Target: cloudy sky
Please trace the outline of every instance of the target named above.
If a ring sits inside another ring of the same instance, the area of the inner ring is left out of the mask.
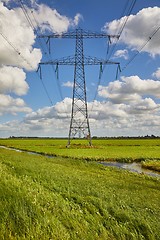
[[[112,39],[108,49],[107,39],[84,39],[84,54],[120,63],[121,70],[116,79],[116,64],[103,66],[103,73],[99,79],[100,66],[85,66],[89,119],[92,136],[129,136],[160,135],[160,0],[143,0],[139,1],[117,0],[108,1],[104,0],[97,1],[89,0],[53,0],[0,0],[0,6],[0,129],[0,137],[19,136],[63,136],[68,137],[71,112],[72,92],[74,73],[74,66],[59,66],[59,79],[56,78],[55,66],[47,65],[42,65],[42,79],[40,79],[40,73],[36,71],[40,62],[46,62],[51,60],[73,55],[75,50],[75,39],[51,39],[50,44],[51,48],[49,54],[49,44],[45,43],[47,39],[42,39],[36,36],[73,31],[79,27],[88,30],[99,32],[105,32],[112,35],[120,35],[119,40]]]

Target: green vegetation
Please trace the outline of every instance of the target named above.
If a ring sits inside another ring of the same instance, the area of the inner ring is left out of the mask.
[[[160,172],[160,161],[156,160],[147,160],[149,161],[145,160],[147,161],[142,162],[142,167],[156,171]]]
[[[49,158],[41,156],[0,149],[0,231],[0,239],[5,240],[37,239],[46,240],[48,239],[61,240],[73,239],[78,240],[97,240],[101,239],[108,240],[160,240],[160,210],[159,206],[160,192],[160,180],[148,176],[135,174],[100,165],[93,161],[78,160],[58,157],[54,158]],[[47,148],[47,143],[39,141],[36,146],[31,143],[21,140],[17,145],[22,148],[36,150],[40,144],[38,151],[45,149],[51,153],[51,145]],[[7,146],[12,144],[6,141]],[[12,146],[16,147],[14,140]]]
[[[0,145],[17,148],[19,149],[31,151],[50,155],[55,156],[69,157],[76,159],[92,160],[101,161],[110,161],[131,162],[135,161],[139,162],[147,160],[152,160],[152,168],[159,172],[160,164],[160,139],[156,138],[157,139],[116,139],[94,140],[92,141],[93,145],[92,147],[88,146],[86,140],[73,140],[71,146],[68,148],[66,148],[67,140],[63,139],[3,139],[0,140]],[[155,164],[154,164],[156,159],[156,167],[158,164],[159,168],[154,168]],[[147,167],[148,165],[142,165]]]

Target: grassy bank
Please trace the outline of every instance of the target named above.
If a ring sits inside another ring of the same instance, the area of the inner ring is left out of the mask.
[[[143,162],[142,163],[142,167],[145,168],[156,171],[160,172],[160,161],[158,160],[153,160],[155,161],[151,160],[147,160]]]
[[[143,166],[153,170],[160,171],[160,139],[116,139],[94,140],[92,141],[93,145],[92,147],[88,146],[86,140],[78,140],[72,141],[70,148],[66,148],[67,140],[63,139],[4,139],[0,139],[0,145],[26,150],[32,151],[40,153],[47,154],[54,156],[59,156],[69,158],[89,160],[104,161],[135,162],[133,161],[139,162],[143,162]],[[148,160],[153,160],[148,164],[147,165]],[[145,165],[145,160],[147,161]]]
[[[69,239],[82,240],[102,239],[109,240],[137,239],[160,240],[160,210],[159,206],[160,192],[160,183],[158,179],[109,168],[99,165],[95,162],[90,162],[82,160],[66,159],[58,157],[49,159],[43,156],[38,156],[0,149],[0,172],[1,176],[0,187],[0,239],[43,239],[65,240]]]
[[[111,160],[126,161],[124,162],[131,161],[141,161],[147,159],[155,159],[160,160],[160,139],[117,139],[111,140],[113,139],[103,140],[92,140],[93,146],[91,147],[87,146],[87,141],[83,140],[79,141],[72,141],[70,148],[66,148],[67,140],[45,139],[0,139],[0,145],[4,145],[9,147],[13,147],[25,150],[33,151],[58,156],[77,158],[89,160]]]

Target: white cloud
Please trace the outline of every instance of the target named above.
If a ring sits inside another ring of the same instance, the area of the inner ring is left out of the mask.
[[[148,79],[146,80],[142,80],[137,76],[132,76],[128,77],[122,77],[120,82],[119,80],[112,82],[111,81],[107,87],[99,86],[98,94],[102,97],[108,98],[112,101],[116,103],[125,102],[133,102],[140,100],[142,96],[149,95],[151,95],[158,98],[159,96],[160,98],[160,82]]]
[[[23,121],[21,121],[19,129],[21,129],[18,134],[21,135],[28,134],[32,136],[39,134],[42,136],[66,136],[68,133],[69,129],[69,125],[71,109],[71,99],[69,98],[65,98],[62,102],[58,102],[53,106],[49,107],[45,107],[34,112],[31,112],[27,114]],[[15,126],[19,123],[15,122]],[[13,128],[13,124],[11,128],[12,130]]]
[[[44,32],[47,30],[52,31],[50,32],[55,32],[59,33],[66,32],[70,26],[77,26],[79,22],[82,17],[79,13],[73,18],[75,19],[71,19],[65,16],[60,15],[57,11],[56,9],[52,9],[46,5],[42,4],[38,5],[37,3],[37,9],[33,9],[32,11],[42,32]]]
[[[28,70],[35,70],[42,56],[41,51],[38,49],[32,47],[35,41],[35,36],[32,28],[28,25],[27,21],[24,16],[21,8],[9,9],[2,4],[4,3],[0,3],[0,13],[1,11],[0,20],[0,30],[2,34],[1,36],[0,34],[0,53],[1,51],[0,60],[0,64],[16,66],[24,68]],[[15,32],[15,28],[16,30],[16,35]]]
[[[156,79],[160,80],[160,69],[159,67],[156,71],[156,72],[153,73],[152,76],[158,78]]]
[[[83,20],[83,16],[79,13],[78,12],[74,18],[73,24],[71,25],[76,26],[78,25],[80,20]]]
[[[27,107],[23,99],[19,98],[14,98],[9,95],[3,95],[13,93],[17,95],[21,96],[27,93],[29,87],[26,81],[25,82],[26,76],[26,75],[24,71],[23,70],[16,67],[7,66],[3,66],[1,67],[0,68],[0,115],[3,115],[7,113],[10,114],[15,115],[19,112],[21,112],[26,113],[31,111],[32,110],[28,107]]]
[[[36,36],[33,29],[27,20],[25,15],[23,11],[20,7],[11,8],[7,7],[11,1],[4,0],[0,2],[0,59],[0,94],[15,94],[21,96],[27,93],[29,87],[26,81],[26,75],[23,69],[30,71],[35,71],[37,68],[42,56],[41,50],[35,47],[34,46],[36,40]],[[37,1],[31,0],[30,3],[32,5],[32,9],[27,6],[25,6],[28,15],[32,21],[35,28],[39,29],[43,32],[47,30],[54,32],[60,33],[68,30],[69,26],[70,27],[76,26],[81,18],[81,14],[77,14],[73,19],[63,16],[58,13],[56,9],[52,9],[44,4],[38,4]],[[8,110],[2,109],[1,107],[1,115],[6,112],[9,112],[15,114],[16,112],[20,112],[20,108],[24,112],[28,112],[29,108],[25,107],[25,102],[21,99],[23,106],[21,108],[17,105],[21,98],[14,98],[8,95],[3,95],[2,100],[2,104],[6,101],[11,102],[11,107],[7,104]]]
[[[0,92],[1,94],[8,93],[14,93],[20,96],[26,94],[29,88],[29,87],[26,81],[25,82],[26,76],[26,75],[23,70],[16,67],[4,66],[2,67],[0,67]]]
[[[159,27],[160,17],[160,8],[158,7],[148,7],[150,8],[145,8],[140,11],[135,15],[130,15],[120,38],[120,42],[122,42],[129,46],[132,49],[139,50],[149,39],[150,36],[152,38],[148,43],[145,47],[141,50],[147,52],[153,56],[157,54],[160,54],[159,42],[160,36],[160,31],[157,31],[157,33],[152,37],[152,35],[158,28]],[[114,34],[120,26],[122,26],[124,22],[126,17],[122,18],[105,24],[104,29],[105,30],[110,34]]]
[[[26,121],[44,119],[50,119],[57,118],[55,119],[62,118],[68,118],[70,116],[71,110],[71,98],[65,98],[63,101],[59,102],[58,102],[53,106],[49,107],[45,107],[41,109],[39,109],[35,112],[30,113],[26,115],[25,120]]]
[[[18,114],[16,113],[18,112],[22,112],[26,113],[31,112],[31,109],[30,108],[26,106],[25,102],[20,98],[12,98],[11,96],[7,95],[0,94],[0,100],[1,98],[0,105],[0,115],[3,115],[7,113],[14,115]]]
[[[36,70],[39,63],[42,57],[41,51],[33,46],[36,40],[36,36],[32,28],[26,18],[21,8],[19,7],[11,9],[7,8],[1,1],[0,6],[0,13],[1,11],[0,20],[0,31],[3,35],[0,35],[0,64],[6,65],[10,65],[19,67],[24,68],[27,70]],[[81,18],[81,14],[77,14],[73,20],[65,16],[59,14],[56,9],[52,9],[44,4],[35,4],[35,8],[31,9],[25,6],[27,13],[33,23],[34,27],[39,28],[43,32],[47,30],[59,33],[67,31],[69,27],[76,26]],[[16,34],[14,33],[16,28]]]
[[[30,0],[31,4],[32,5],[37,4],[38,0]]]
[[[99,96],[107,99],[106,103],[103,104],[104,110],[100,107],[101,103],[97,108],[97,114],[98,119],[106,119],[106,124],[105,121],[103,127],[108,129],[110,132],[109,127],[113,128],[117,135],[120,129],[122,130],[121,135],[129,134],[134,133],[133,135],[145,135],[144,133],[160,135],[157,124],[160,119],[160,104],[156,103],[154,99],[150,97],[159,97],[160,86],[160,82],[151,80],[142,80],[136,76],[132,76],[130,77],[122,77],[121,81],[118,80],[113,82],[110,82],[108,86],[99,86]],[[153,125],[148,122],[150,121]]]
[[[22,68],[29,71],[37,68],[37,66],[41,58],[41,51],[34,46],[36,36],[33,30],[27,21],[21,8],[10,9],[4,6],[2,2],[10,3],[6,0],[0,2],[0,31],[4,36],[0,36],[0,100],[0,115],[7,114],[11,114],[15,115],[20,112],[27,113],[25,117],[21,122],[17,121],[11,121],[0,125],[0,131],[6,131],[13,135],[48,136],[67,136],[69,128],[72,98],[67,98],[51,107],[45,107],[33,112],[25,103],[23,99],[19,98],[14,98],[6,94],[12,93],[21,96],[27,93],[28,89],[28,85],[25,80],[26,76]],[[100,86],[98,90],[98,95],[108,99],[102,102],[96,101],[88,103],[91,131],[93,136],[98,131],[102,136],[110,135],[119,135],[131,134],[138,135],[142,133],[160,135],[159,129],[160,115],[160,104],[156,103],[155,99],[160,97],[160,82],[149,79],[143,80],[136,76],[124,77],[119,80],[109,83],[108,86]],[[148,40],[149,34],[153,32],[156,28],[156,23],[160,22],[160,7],[145,8],[135,15],[130,16],[120,40],[132,49],[138,49]],[[82,17],[79,13],[72,19],[58,13],[56,9],[52,9],[43,4],[38,4],[38,1],[31,0],[32,5],[32,9],[26,8],[30,17],[31,17],[36,28],[40,27],[41,32],[49,31],[59,33],[64,32],[78,24]],[[159,41],[160,35],[159,30],[143,50],[153,55],[160,54]],[[113,33],[117,28],[119,22],[123,22],[124,18],[105,25],[109,33]],[[127,58],[128,50],[119,50],[115,53],[115,57],[122,57]],[[73,83],[69,81],[62,85],[68,87],[73,87]],[[159,69],[153,74],[156,78],[160,77]],[[34,20],[30,10],[32,10],[38,24]]]
[[[153,100],[149,98],[145,98],[133,103],[123,103],[115,104],[109,101],[103,102],[96,101],[88,103],[89,118],[92,137],[93,135],[106,136],[131,135],[150,135],[152,134],[156,135],[160,135],[159,129],[160,115],[160,110],[158,105]],[[28,113],[25,118],[21,122],[15,121],[8,122],[0,125],[0,131],[4,131],[9,132],[10,135],[20,136],[60,136],[68,136],[70,120],[71,105],[72,99],[67,98],[62,101],[51,107],[47,107],[40,109],[35,112]]]
[[[12,0],[1,0],[1,2],[5,2],[3,3],[7,4]]]
[[[99,120],[97,119],[102,120],[116,117],[117,118],[121,117],[125,117],[128,115],[125,112],[124,108],[124,104],[118,104],[120,105],[113,104],[113,103],[109,101],[105,102],[94,101],[93,103],[89,103],[88,105],[88,109],[90,113],[90,118],[92,119]]]
[[[71,110],[71,106],[72,100],[73,99],[69,98],[66,97],[63,101],[59,102],[57,102],[55,106],[55,111],[56,109],[57,113],[61,114],[62,113],[66,113],[66,114],[68,118],[68,113],[70,117]]]
[[[153,114],[157,113],[158,112],[160,108],[160,104],[156,104],[153,99],[149,98],[144,98],[146,99],[139,99],[139,101],[132,103],[134,104],[125,105],[125,111],[129,114],[143,115],[147,113],[147,112]]]
[[[128,50],[126,49],[122,50],[117,50],[114,55],[115,58],[124,58],[126,61],[128,58]]]
[[[65,82],[61,85],[65,87],[73,88],[73,82],[69,81]]]

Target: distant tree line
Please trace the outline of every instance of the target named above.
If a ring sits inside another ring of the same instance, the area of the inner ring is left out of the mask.
[[[156,136],[152,134],[153,135],[137,136],[118,136],[110,137],[104,136],[106,137],[93,136],[92,139],[149,139],[160,138],[160,136]],[[23,136],[11,136],[8,138],[13,139],[69,139],[66,137],[37,137],[33,136],[35,137]]]
[[[93,136],[92,139],[149,139],[160,138],[160,136],[156,136],[152,134],[153,135],[139,136],[119,136],[115,137],[117,136],[113,137],[106,137],[108,136],[103,137]]]

